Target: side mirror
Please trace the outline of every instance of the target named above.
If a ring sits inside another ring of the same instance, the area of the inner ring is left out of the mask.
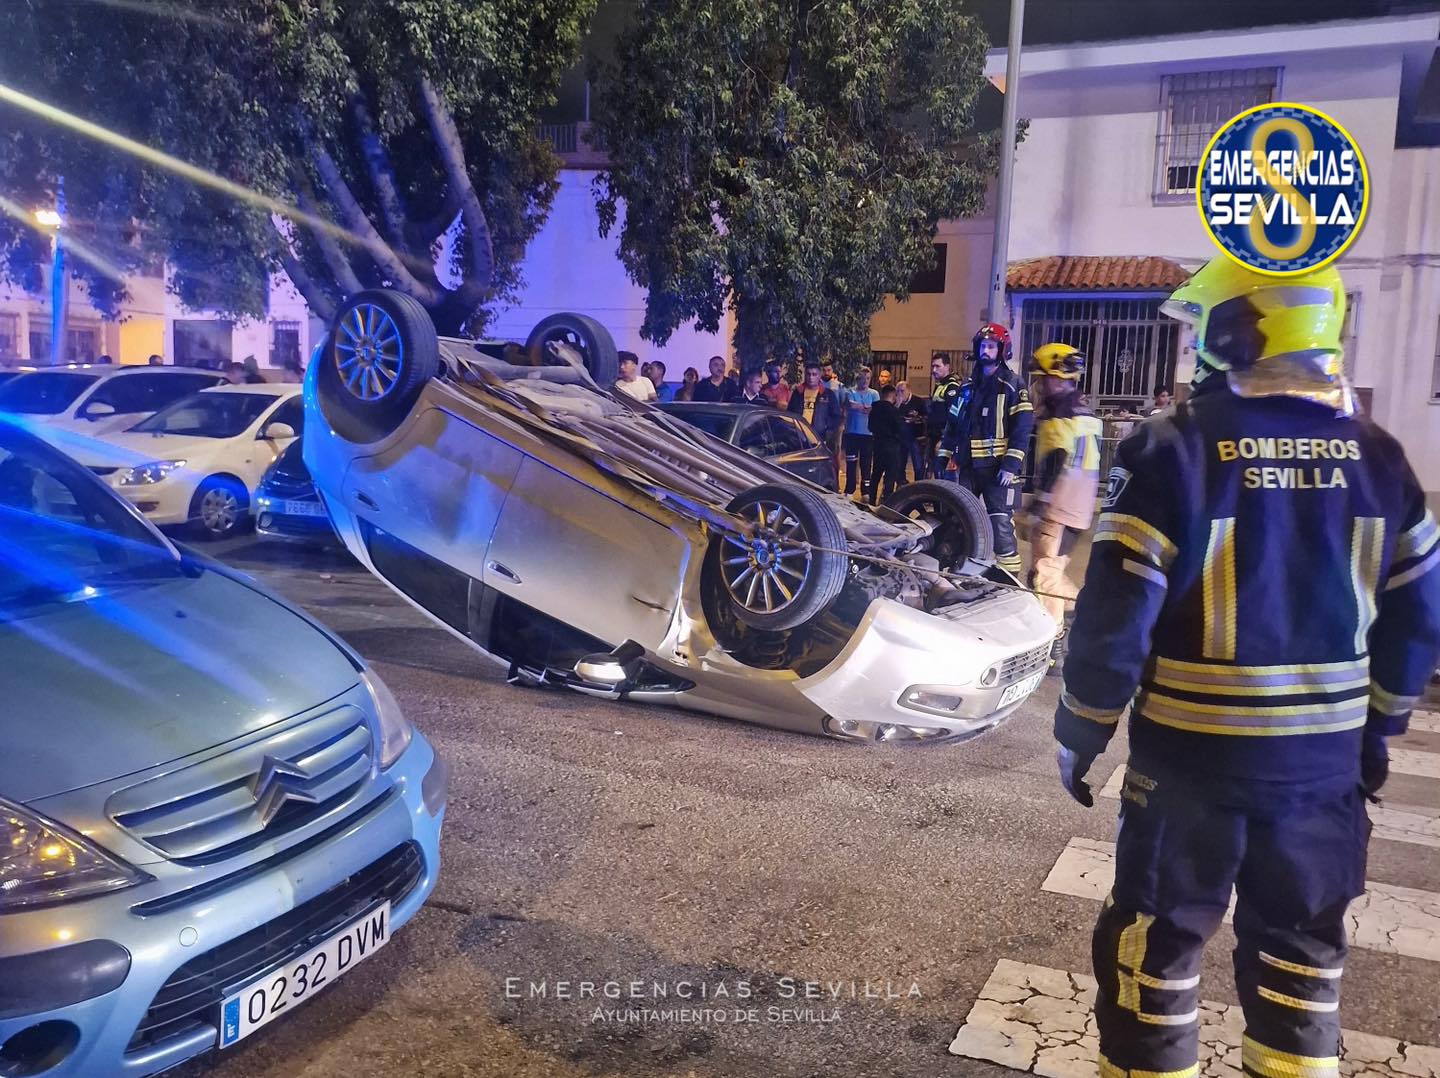
[[[291,425],[283,422],[272,422],[263,429],[258,437],[263,440],[282,440],[295,438],[298,434]]]
[[[83,411],[84,418],[91,420],[96,420],[116,415],[116,410],[113,405],[102,402],[96,402],[86,406]]]

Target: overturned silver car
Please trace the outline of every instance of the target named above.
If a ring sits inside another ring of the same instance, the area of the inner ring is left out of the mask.
[[[1036,600],[991,563],[990,529],[981,503],[955,484],[927,480],[900,488],[883,509],[872,510],[808,483],[645,404],[608,390],[616,372],[616,347],[603,327],[584,315],[555,315],[540,323],[525,344],[439,338],[423,308],[403,294],[374,289],[354,295],[341,310],[307,374],[304,456],[339,534],[352,553],[391,587],[461,638],[505,665],[513,682],[678,706],[787,729],[859,740],[930,740],[971,736],[1003,722],[1036,688],[1046,672],[1054,627]]]

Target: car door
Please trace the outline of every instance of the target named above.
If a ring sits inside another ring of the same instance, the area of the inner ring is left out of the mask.
[[[766,417],[770,435],[769,441],[771,461],[795,475],[828,488],[835,487],[833,462],[829,452],[809,427],[799,420],[787,415],[774,414]]]
[[[247,442],[244,446],[244,471],[240,473],[253,497],[264,474],[285,449],[289,447],[303,431],[304,417],[303,397],[297,393],[265,414],[246,436]],[[279,438],[270,435],[270,428],[282,424],[290,427],[295,435]]]
[[[661,523],[548,464],[527,456],[521,465],[490,544],[484,582],[495,590],[571,627],[613,646],[631,638],[652,649],[665,639],[677,604],[683,569],[691,555],[686,539]]]
[[[475,580],[486,579],[487,552],[495,526],[524,454],[502,437],[440,408],[426,408],[407,422],[404,434],[378,453],[354,459],[346,472],[342,486],[344,505],[365,526],[382,531],[431,559]]]

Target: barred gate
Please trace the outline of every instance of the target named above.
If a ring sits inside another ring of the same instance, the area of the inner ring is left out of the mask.
[[[1158,387],[1169,387],[1173,379],[1179,336],[1179,324],[1159,312],[1164,298],[1095,298],[1022,298],[1021,355],[1028,357],[1042,344],[1058,341],[1076,346],[1090,359],[1081,384],[1096,410],[1141,410]]]

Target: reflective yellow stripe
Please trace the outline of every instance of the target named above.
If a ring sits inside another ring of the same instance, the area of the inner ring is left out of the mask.
[[[1116,965],[1118,980],[1117,1005],[1139,1016],[1140,1010],[1139,986],[1132,975],[1142,967],[1147,945],[1148,930],[1155,920],[1155,916],[1136,912],[1134,921],[1120,933],[1117,944]]]
[[[1137,700],[1136,709],[1145,719],[1165,726],[1197,732],[1239,736],[1279,736],[1336,732],[1358,728],[1366,723],[1366,703],[1364,699],[1316,704],[1248,708],[1201,704],[1146,692]]]
[[[1140,1022],[1151,1025],[1164,1026],[1181,1026],[1193,1024],[1198,1020],[1198,1010],[1192,1010],[1186,1013],[1174,1015],[1162,1014],[1153,1014],[1145,1012],[1137,1012],[1136,1017]]]
[[[1370,707],[1383,714],[1391,716],[1400,716],[1412,711],[1419,700],[1419,696],[1402,696],[1390,693],[1379,685],[1371,682],[1369,701]]]
[[[1134,975],[1137,982],[1143,986],[1157,990],[1168,991],[1181,991],[1197,988],[1201,979],[1199,975],[1181,979],[1160,979],[1138,971]]]
[[[1224,518],[1212,521],[1202,573],[1204,608],[1204,641],[1202,652],[1206,658],[1234,659],[1236,648],[1236,607],[1235,518]]]
[[[1176,555],[1176,547],[1163,533],[1147,522],[1132,515],[1107,512],[1101,514],[1092,542],[1111,541],[1119,542],[1151,562],[1163,571],[1167,569]]]
[[[1263,963],[1283,971],[1312,978],[1330,980],[1339,979],[1343,974],[1343,968],[1323,968],[1310,966],[1278,958],[1263,951],[1259,951],[1258,956]]]
[[[1263,1078],[1339,1078],[1339,1056],[1319,1057],[1303,1056],[1272,1049],[1255,1041],[1248,1035],[1244,1035],[1242,1042],[1242,1065]]]
[[[1353,529],[1351,555],[1351,576],[1358,614],[1354,645],[1357,653],[1366,652],[1369,631],[1376,616],[1376,596],[1384,534],[1384,518],[1355,518]]]
[[[1428,509],[1420,522],[1403,532],[1399,536],[1394,557],[1396,561],[1405,560],[1421,556],[1440,538],[1440,525]]]
[[[1387,580],[1384,590],[1388,591],[1401,587],[1415,579],[1425,575],[1436,567],[1440,562],[1440,547],[1438,547],[1417,563],[1402,571],[1391,575]]]
[[[1257,987],[1257,994],[1263,999],[1281,1006],[1296,1010],[1317,1013],[1329,1013],[1338,1011],[1338,1001],[1319,1002],[1303,999],[1278,992],[1262,985]]]
[[[1334,701],[1294,704],[1252,705],[1203,703],[1146,691],[1142,699],[1146,704],[1158,704],[1195,714],[1232,716],[1237,717],[1305,716],[1342,713],[1357,708],[1364,709],[1368,703],[1367,697],[1355,697]]]
[[[1025,451],[1013,448],[1007,448],[1005,455],[1009,457],[1014,457],[1019,460],[1024,460],[1024,452]]]
[[[1157,686],[1195,693],[1203,693],[1221,696],[1273,696],[1352,691],[1369,686],[1368,674],[1342,681],[1307,680],[1297,675],[1278,679],[1269,684],[1238,680],[1231,684],[1209,681],[1196,681],[1169,677],[1156,673],[1149,680]]]
[[[1125,710],[1123,706],[1116,709],[1106,709],[1094,707],[1080,703],[1069,693],[1068,689],[1062,689],[1061,702],[1072,712],[1076,715],[1096,722],[1108,725],[1116,724]]]
[[[1157,656],[1154,661],[1158,671],[1186,677],[1193,675],[1219,675],[1227,682],[1236,679],[1250,679],[1259,681],[1272,676],[1293,674],[1322,675],[1338,672],[1361,674],[1368,671],[1368,656],[1362,656],[1358,659],[1324,663],[1267,665],[1250,666],[1192,662]]]
[[[1150,1070],[1128,1069],[1114,1065],[1102,1053],[1098,1059],[1100,1078],[1197,1078],[1199,1071],[1198,1063],[1183,1069],[1163,1072]]]

